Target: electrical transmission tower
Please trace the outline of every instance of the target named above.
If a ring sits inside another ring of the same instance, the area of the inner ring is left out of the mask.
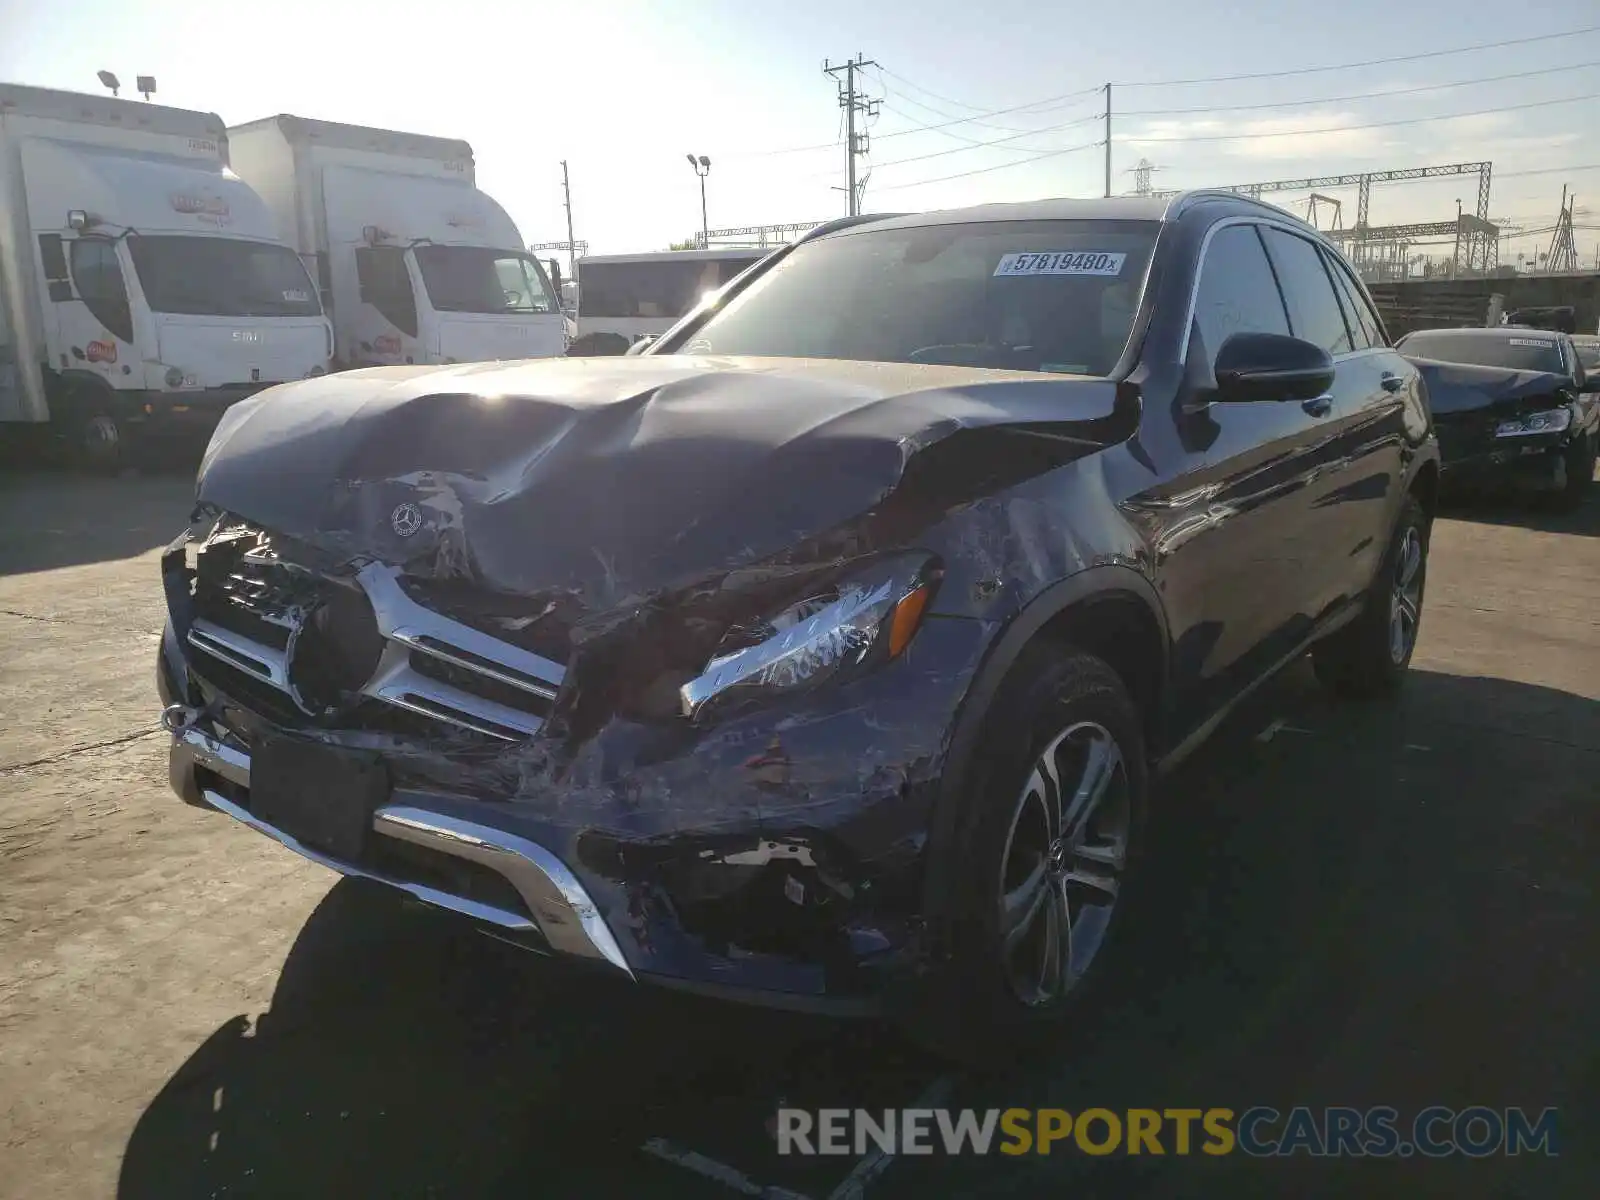
[[[1577,256],[1573,233],[1573,212],[1575,205],[1575,196],[1568,197],[1568,188],[1564,186],[1560,213],[1547,254],[1547,270],[1551,272],[1573,272],[1578,270]]]
[[[824,73],[833,77],[838,85],[840,107],[845,112],[846,134],[846,190],[848,199],[847,214],[853,216],[859,213],[861,196],[866,181],[864,176],[858,186],[857,173],[857,158],[868,154],[869,138],[864,129],[858,132],[857,116],[868,119],[877,117],[881,101],[863,96],[858,87],[857,73],[867,66],[880,66],[875,61],[865,60],[858,51],[857,57],[835,66],[825,59]]]

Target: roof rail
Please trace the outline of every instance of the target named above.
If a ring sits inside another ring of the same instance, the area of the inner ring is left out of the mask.
[[[1287,218],[1291,221],[1315,232],[1322,232],[1299,216],[1289,211],[1246,193],[1216,188],[1201,188],[1180,193],[1170,204],[1166,214],[1166,219],[1176,219],[1196,203],[1211,200],[1228,200],[1244,203],[1265,210],[1278,219]]]
[[[824,223],[812,229],[794,243],[796,245],[844,229],[865,223],[908,215],[904,213],[879,213],[877,214],[861,214],[843,217]]]

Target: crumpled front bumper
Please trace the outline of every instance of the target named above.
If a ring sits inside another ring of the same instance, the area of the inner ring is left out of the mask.
[[[1535,492],[1558,491],[1566,487],[1566,457],[1572,438],[1572,430],[1496,440],[1488,449],[1444,463],[1441,478],[1447,487],[1465,489],[1502,487]]]
[[[521,901],[521,909],[464,894],[465,888],[432,885],[377,866],[339,860],[313,848],[251,814],[247,806],[251,761],[249,753],[203,731],[192,723],[199,714],[178,704],[164,710],[163,723],[173,735],[170,766],[173,787],[185,800],[219,810],[312,861],[344,874],[388,884],[425,902],[515,934],[536,935],[551,951],[604,963],[633,978],[632,971],[617,942],[586,891],[566,866],[543,846],[508,831],[429,809],[424,798],[399,790],[373,814],[373,834],[490,870],[507,882]]]
[[[219,810],[307,858],[346,875],[372,879],[475,921],[496,936],[638,979],[769,1006],[836,1012],[875,1011],[891,978],[917,964],[922,853],[949,730],[994,630],[982,621],[937,618],[928,620],[905,657],[849,685],[733,718],[703,731],[654,731],[618,720],[594,735],[573,774],[563,781],[530,771],[512,796],[479,794],[480,775],[468,770],[442,786],[415,780],[398,784],[373,817],[370,861],[339,861],[258,819],[250,810],[250,756],[242,737],[199,709],[207,701],[169,624],[160,673],[174,789],[186,802]]]

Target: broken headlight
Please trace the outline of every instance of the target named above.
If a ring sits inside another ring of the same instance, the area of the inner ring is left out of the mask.
[[[741,626],[730,631],[700,675],[679,687],[681,712],[691,719],[729,700],[795,692],[900,656],[915,635],[940,573],[931,559],[919,556],[881,563],[786,608],[751,627]]]
[[[1556,409],[1526,414],[1516,419],[1502,422],[1497,425],[1494,436],[1499,438],[1561,432],[1569,427],[1572,415],[1570,409],[1564,407]]]

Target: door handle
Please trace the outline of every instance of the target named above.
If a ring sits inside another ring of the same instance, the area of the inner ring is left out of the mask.
[[[1400,376],[1392,372],[1384,372],[1380,378],[1381,385],[1385,391],[1394,392],[1401,390],[1405,385],[1405,380]]]
[[[1320,396],[1302,401],[1302,407],[1308,414],[1319,417],[1327,415],[1331,410],[1333,402],[1332,394],[1324,394]]]

